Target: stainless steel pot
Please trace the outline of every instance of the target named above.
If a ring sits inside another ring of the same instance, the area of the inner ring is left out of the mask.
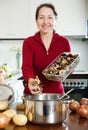
[[[26,107],[25,114],[28,116],[30,112],[32,117],[30,121],[33,123],[38,124],[50,124],[61,123],[66,120],[68,112],[68,104],[70,100],[69,99],[68,101],[69,97],[67,94],[63,99],[64,100],[59,100],[59,97],[63,95],[57,94],[40,94],[36,95],[25,95],[24,97],[24,101],[26,105]]]

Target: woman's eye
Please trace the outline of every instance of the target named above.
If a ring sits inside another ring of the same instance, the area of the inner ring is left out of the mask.
[[[49,19],[53,19],[53,17],[49,17]]]
[[[40,18],[39,16],[39,19],[43,19],[42,15]]]
[[[53,20],[53,18],[54,17],[50,16],[46,18],[42,16],[39,16],[38,19],[41,20]]]

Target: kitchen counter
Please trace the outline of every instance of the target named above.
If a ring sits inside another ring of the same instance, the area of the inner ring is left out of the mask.
[[[69,114],[67,119],[64,123],[60,124],[53,124],[45,125],[31,124],[29,121],[28,124],[25,126],[17,126],[12,123],[14,122],[10,122],[10,123],[6,128],[5,130],[88,130],[88,119],[81,118],[77,115],[79,114],[75,114],[70,112],[70,114]],[[12,105],[11,106],[13,109]]]

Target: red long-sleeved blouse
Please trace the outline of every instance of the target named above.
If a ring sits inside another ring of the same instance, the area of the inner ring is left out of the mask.
[[[22,70],[23,76],[27,83],[28,82],[29,77],[30,78],[34,78],[37,74],[39,78],[42,82],[43,86],[43,93],[56,93],[63,94],[64,92],[64,88],[62,82],[48,80],[43,76],[42,71],[47,65],[51,62],[59,55],[63,52],[70,52],[71,50],[71,49],[68,39],[54,32],[53,35],[52,41],[48,50],[48,53],[40,37],[40,33],[39,32],[37,33],[33,36],[26,38],[23,43],[22,58]],[[28,84],[26,84],[25,88],[24,89],[24,94],[31,94],[28,88]]]

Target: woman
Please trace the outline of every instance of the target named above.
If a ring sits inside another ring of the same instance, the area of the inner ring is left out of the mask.
[[[22,70],[23,76],[26,81],[26,85],[24,90],[24,94],[37,94],[40,92],[37,85],[30,85],[31,81],[34,81],[36,74],[42,82],[43,91],[41,92],[46,93],[56,93],[63,94],[64,92],[64,88],[62,82],[54,81],[47,80],[43,75],[42,72],[43,69],[59,55],[64,52],[70,52],[71,50],[71,48],[69,42],[65,37],[61,36],[54,31],[56,23],[57,15],[57,11],[56,13],[55,8],[52,4],[48,3],[44,3],[46,4],[42,4],[37,8],[35,16],[37,26],[39,30],[36,34],[25,39],[23,43],[22,64]]]

